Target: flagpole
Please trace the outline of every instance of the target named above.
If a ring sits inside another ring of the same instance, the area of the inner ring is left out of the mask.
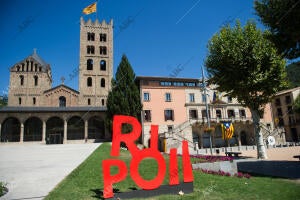
[[[204,94],[205,98],[206,114],[207,120],[208,130],[210,130],[210,120],[208,107],[207,96],[207,91],[205,79],[204,72],[204,67],[200,67],[202,68],[202,76],[203,82]],[[212,132],[210,131],[209,141],[210,143],[210,152],[212,156],[212,140],[211,136]]]
[[[96,19],[98,19],[97,11],[98,9],[97,10],[98,0],[96,0]]]

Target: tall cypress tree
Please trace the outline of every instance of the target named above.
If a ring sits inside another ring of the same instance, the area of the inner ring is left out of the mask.
[[[108,130],[112,131],[112,124],[113,116],[120,114],[125,115],[129,115],[135,117],[140,121],[140,116],[142,109],[142,105],[141,105],[139,89],[135,83],[135,74],[126,56],[127,55],[123,55],[115,76],[112,80],[112,90],[108,93],[107,106],[106,119],[105,123]],[[130,127],[125,127],[125,132],[129,131]]]

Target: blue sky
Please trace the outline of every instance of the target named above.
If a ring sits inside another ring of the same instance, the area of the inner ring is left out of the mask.
[[[114,74],[120,61],[122,54],[126,54],[137,76],[171,76],[177,68],[182,69],[174,74],[178,77],[201,78],[201,67],[207,53],[207,43],[212,36],[219,31],[221,26],[227,23],[234,24],[235,19],[240,19],[243,25],[249,19],[255,19],[261,28],[263,28],[255,14],[252,0],[122,0],[99,0],[97,7],[98,20],[114,20]],[[67,78],[78,67],[79,59],[79,20],[82,15],[84,19],[95,18],[95,14],[87,15],[82,14],[83,8],[95,1],[89,0],[43,0],[2,0],[0,8],[0,34],[0,71],[1,75],[0,84],[0,95],[6,92],[9,84],[9,68],[33,53],[33,48],[37,48],[37,53],[51,66],[53,78],[53,86],[59,85],[61,76],[66,77],[65,84],[78,90],[78,76],[71,80]]]

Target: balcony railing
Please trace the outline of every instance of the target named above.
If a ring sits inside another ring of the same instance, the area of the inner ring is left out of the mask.
[[[252,118],[246,117],[231,117],[227,118],[210,118],[210,122],[215,122],[217,123],[225,121],[236,122],[242,122],[251,121],[252,123]],[[205,117],[201,118],[190,118],[190,120],[199,121],[197,122],[207,123],[207,118]]]

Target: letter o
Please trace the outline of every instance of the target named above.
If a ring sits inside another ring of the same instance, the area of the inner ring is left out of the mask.
[[[158,150],[154,151],[151,149],[145,149],[133,155],[132,162],[131,160],[130,167],[130,173],[131,177],[137,185],[143,189],[148,190],[150,190],[158,188],[162,183],[164,179],[166,171],[166,163],[163,157]],[[156,161],[158,165],[158,171],[157,175],[154,179],[150,180],[145,180],[141,177],[139,173],[138,168],[139,165],[142,160],[147,157],[154,158]]]

